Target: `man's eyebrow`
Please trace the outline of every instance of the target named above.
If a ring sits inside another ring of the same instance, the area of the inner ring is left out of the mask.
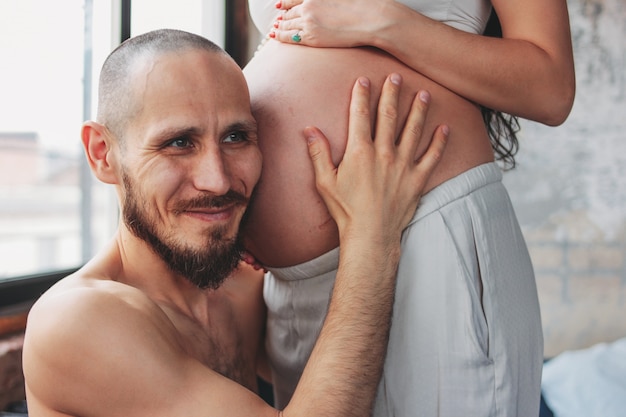
[[[173,138],[201,135],[201,130],[196,127],[190,126],[192,127],[167,127],[157,131],[151,136],[155,139],[160,140]]]
[[[225,132],[242,131],[248,131],[246,132],[256,131],[257,129],[257,125],[256,121],[252,120],[248,120],[244,121],[241,121],[235,122],[229,125],[225,128]]]
[[[157,130],[152,136],[153,139],[158,141],[181,137],[194,136],[200,136],[203,134],[203,130],[197,127],[191,126],[183,126],[179,127],[166,127],[160,130]],[[238,121],[230,124],[223,129],[224,134],[235,131],[256,132],[257,130],[257,124],[255,120],[246,120],[242,121]]]

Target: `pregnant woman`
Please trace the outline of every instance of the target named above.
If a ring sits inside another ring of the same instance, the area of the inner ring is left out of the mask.
[[[256,26],[269,37],[245,68],[264,161],[263,171],[244,232],[248,250],[267,268],[264,292],[268,313],[266,350],[271,363],[277,407],[288,403],[325,316],[338,261],[337,229],[315,189],[313,171],[302,136],[303,127],[316,124],[329,137],[335,162],[340,161],[345,147],[349,92],[357,76],[369,77],[376,95],[388,73],[401,73],[407,94],[401,98],[400,111],[406,114],[414,92],[423,89],[431,93],[428,134],[443,122],[451,127],[447,150],[431,179],[411,224],[405,230],[387,358],[376,401],[375,416],[529,416],[538,414],[543,346],[542,330],[533,267],[498,167],[480,105],[552,125],[562,124],[570,111],[574,92],[574,74],[566,0],[493,0],[502,25],[502,39],[482,37],[493,4],[482,0],[283,0],[249,0],[250,10]]]

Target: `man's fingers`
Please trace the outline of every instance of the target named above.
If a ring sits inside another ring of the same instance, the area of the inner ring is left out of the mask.
[[[428,179],[440,161],[447,144],[449,136],[449,127],[446,125],[442,125],[437,127],[428,148],[419,160],[416,167],[418,177]]]
[[[355,83],[352,91],[352,95],[350,105],[350,112],[348,132],[348,138],[346,150],[350,149],[354,146],[365,141],[371,142],[372,138],[371,129],[370,101],[370,80],[365,77],[359,77]]]
[[[318,129],[314,127],[308,127],[304,129],[304,134],[307,141],[309,155],[314,167],[316,186],[320,192],[330,184],[336,175],[336,168],[332,161],[329,142],[323,133]]]
[[[398,113],[399,93],[402,82],[402,78],[398,73],[393,73],[387,77],[382,88],[381,95],[379,100],[376,123],[376,142],[375,144],[377,148],[390,150],[395,146],[396,138],[396,129],[398,121]]]
[[[401,133],[399,143],[399,152],[410,160],[415,160],[416,151],[424,133],[424,127],[431,99],[430,94],[426,91],[422,90],[417,93],[414,99],[404,127]]]

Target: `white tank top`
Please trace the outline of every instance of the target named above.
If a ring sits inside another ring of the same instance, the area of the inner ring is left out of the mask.
[[[397,0],[400,2],[426,16],[433,19],[444,23],[455,28],[468,32],[478,34],[482,33],[486,26],[491,10],[491,4],[489,0]],[[275,8],[276,0],[248,0],[249,8],[252,19],[258,30],[264,35],[270,32],[273,24],[280,11]]]

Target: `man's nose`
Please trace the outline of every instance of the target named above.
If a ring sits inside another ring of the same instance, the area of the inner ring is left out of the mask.
[[[215,195],[222,195],[228,192],[231,187],[230,173],[221,152],[217,149],[207,149],[198,159],[193,170],[193,182],[196,189],[209,192]]]

